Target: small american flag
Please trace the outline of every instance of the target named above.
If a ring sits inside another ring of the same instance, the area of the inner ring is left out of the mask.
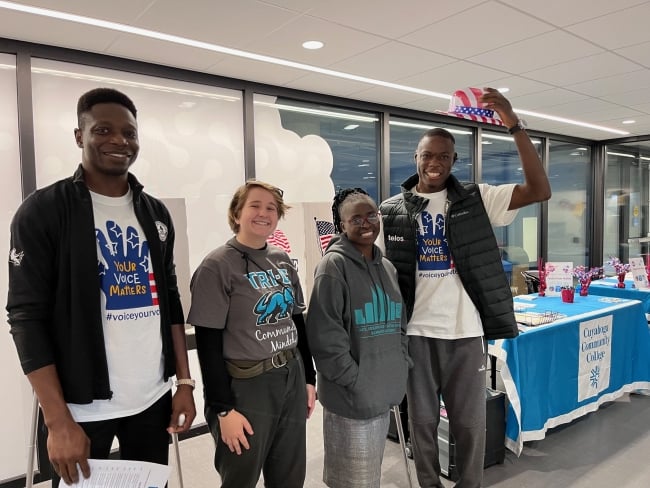
[[[291,247],[288,239],[283,231],[277,228],[272,235],[267,238],[267,243],[277,246],[283,250],[287,253],[291,253]]]
[[[315,221],[319,242],[320,246],[321,254],[324,254],[325,250],[331,239],[335,233],[335,229],[334,224],[328,221],[318,220],[315,217]]]
[[[478,88],[465,88],[454,92],[451,99],[448,113],[455,116],[475,121],[487,123],[501,126],[503,123],[498,116],[494,114],[494,110],[486,108],[484,103],[478,102],[484,91]]]
[[[149,272],[149,284],[151,292],[152,298],[152,304],[155,305],[159,305],[156,282],[155,281],[155,276],[153,272]]]

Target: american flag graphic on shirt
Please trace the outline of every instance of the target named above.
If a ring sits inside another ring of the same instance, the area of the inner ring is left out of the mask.
[[[290,255],[291,252],[291,247],[288,239],[283,231],[277,228],[272,235],[267,238],[267,243],[274,245],[280,248]]]
[[[328,245],[335,232],[335,228],[333,223],[326,221],[314,219],[315,221],[318,238],[321,252],[323,255]]]
[[[155,305],[159,305],[156,282],[155,281],[155,276],[153,272],[149,272],[149,282],[152,299],[152,304]]]

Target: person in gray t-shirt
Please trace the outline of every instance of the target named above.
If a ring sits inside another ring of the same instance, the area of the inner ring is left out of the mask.
[[[262,472],[267,486],[303,487],[306,470],[306,421],[315,407],[315,371],[306,339],[303,312],[305,306],[297,271],[286,252],[266,242],[287,210],[280,189],[263,182],[251,180],[236,191],[229,206],[229,223],[235,236],[206,256],[193,275],[191,282],[192,299],[188,322],[195,327],[198,356],[204,384],[205,416],[216,443],[214,466],[221,476],[223,488],[254,488]]]

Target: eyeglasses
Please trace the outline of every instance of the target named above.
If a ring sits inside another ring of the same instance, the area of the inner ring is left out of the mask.
[[[371,213],[364,217],[354,217],[347,222],[354,226],[362,226],[364,222],[367,222],[368,224],[375,225],[379,223],[380,219],[380,213]]]

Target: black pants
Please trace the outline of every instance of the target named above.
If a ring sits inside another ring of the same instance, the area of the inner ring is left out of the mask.
[[[119,444],[120,459],[153,462],[161,464],[168,464],[169,442],[169,435],[166,430],[169,425],[171,414],[171,390],[151,406],[142,412],[131,416],[106,420],[90,422],[83,422],[79,424],[83,429],[90,440],[90,458],[97,459],[108,459],[113,441],[117,437]],[[60,479],[52,468],[52,487],[58,487]]]
[[[222,480],[221,488],[254,488],[263,472],[266,488],[303,488],[306,472],[306,385],[302,361],[299,357],[291,360],[284,367],[271,370],[251,379],[233,379],[231,387],[236,399],[236,409],[248,419],[255,433],[251,437],[247,434],[250,450],[242,449],[242,455],[233,454],[220,437],[219,422],[214,408],[206,407],[206,418],[216,443],[215,458],[214,464]]]

